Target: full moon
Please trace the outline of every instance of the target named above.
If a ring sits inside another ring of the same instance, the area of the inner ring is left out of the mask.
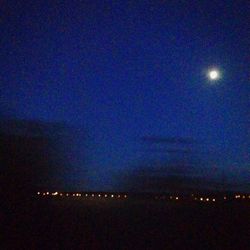
[[[208,76],[210,80],[214,81],[219,79],[220,75],[219,71],[215,69],[212,70],[211,69],[208,73]]]

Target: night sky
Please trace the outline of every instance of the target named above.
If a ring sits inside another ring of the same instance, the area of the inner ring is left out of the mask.
[[[250,136],[249,130],[250,84],[250,1],[92,1],[2,1],[1,6],[0,31],[0,46],[1,116],[17,119],[38,120],[46,122],[61,122],[85,132],[88,139],[77,138],[77,148],[82,143],[88,143],[88,181],[82,186],[99,189],[111,189],[119,185],[117,177],[135,167],[145,154],[140,138],[144,136],[181,137],[193,138],[201,142],[206,151],[216,152],[203,155],[204,162],[214,162],[213,154],[219,159],[216,165],[244,183],[250,176]],[[221,78],[213,83],[207,79],[207,71],[212,68],[217,68],[221,73]],[[72,154],[72,163],[75,158],[81,159],[80,150]]]

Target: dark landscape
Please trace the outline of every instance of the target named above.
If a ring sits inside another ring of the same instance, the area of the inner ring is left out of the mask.
[[[72,197],[63,198],[59,197],[35,197],[27,200],[25,206],[20,204],[11,208],[11,218],[9,212],[1,210],[1,221],[4,226],[3,235],[8,241],[5,249],[247,249],[250,235],[250,201],[233,201],[209,203],[181,201],[155,200],[140,198],[115,199]]]

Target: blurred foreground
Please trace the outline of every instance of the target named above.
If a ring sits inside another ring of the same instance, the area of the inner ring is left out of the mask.
[[[209,249],[247,249],[250,233],[250,202],[239,202],[233,201],[225,203],[212,203],[208,204],[191,202],[175,202],[134,198],[122,199],[87,199],[75,197],[62,198],[58,197],[53,198],[35,197],[23,203],[1,211],[1,222],[3,235],[8,242],[4,249]]]

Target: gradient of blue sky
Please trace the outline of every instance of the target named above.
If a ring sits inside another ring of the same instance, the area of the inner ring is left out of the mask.
[[[238,168],[249,168],[249,106],[250,52],[249,3],[245,1],[92,1],[3,1],[2,8],[0,48],[2,114],[18,118],[37,119],[47,121],[62,121],[70,125],[85,128],[88,132],[93,149],[90,157],[93,171],[92,180],[102,183],[109,182],[112,171],[121,172],[138,159],[139,138],[144,135],[185,136],[201,139],[206,142],[207,147],[221,154],[225,166],[234,165]],[[206,78],[206,70],[213,66],[218,67],[222,73],[222,79],[212,87]]]

